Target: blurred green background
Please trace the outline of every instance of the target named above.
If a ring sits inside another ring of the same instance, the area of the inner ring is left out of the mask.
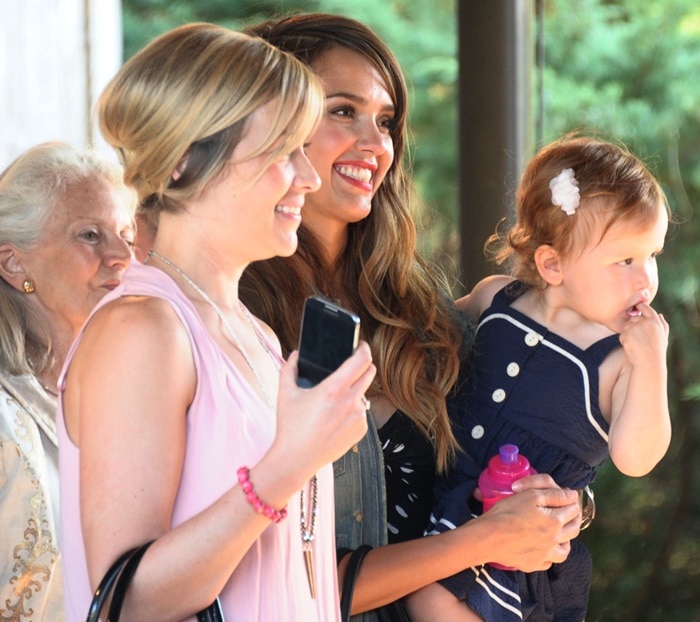
[[[622,142],[645,160],[663,184],[679,224],[671,228],[664,254],[659,260],[661,289],[654,305],[670,322],[669,377],[674,433],[669,453],[651,475],[636,479],[621,476],[610,463],[601,468],[596,486],[598,518],[582,536],[594,556],[594,572],[588,622],[700,622],[700,330],[700,252],[698,212],[700,197],[700,17],[700,4],[695,0],[533,0],[532,47],[539,41],[544,54],[540,66],[533,66],[533,144],[537,147],[573,129],[593,131]],[[320,0],[306,2],[225,0],[123,0],[125,58],[130,56],[152,37],[174,26],[191,21],[212,21],[235,29],[270,16],[299,11],[321,11],[351,16],[371,26],[393,49],[407,75],[411,97],[411,164],[420,201],[421,247],[428,256],[450,268],[457,261],[459,205],[457,175],[457,16],[455,0],[410,1]],[[483,240],[463,240],[463,244],[483,244]]]

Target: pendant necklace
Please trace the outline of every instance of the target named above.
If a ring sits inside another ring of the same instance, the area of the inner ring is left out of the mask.
[[[316,475],[314,475],[310,482],[310,489],[309,494],[311,498],[310,518],[305,515],[304,490],[300,491],[300,501],[301,511],[300,524],[304,558],[309,586],[312,599],[316,598],[316,583],[314,570],[312,545],[315,535],[317,512],[317,502],[318,488]]]
[[[269,408],[275,413],[275,407],[259,375],[241,341],[219,307],[208,294],[172,261],[152,249],[148,253],[148,259],[155,258],[168,266],[182,278],[215,312],[224,327],[225,335],[241,354],[246,363],[253,373]],[[304,491],[300,490],[300,522],[304,559],[311,596],[314,600],[316,596],[316,585],[312,551],[312,544],[315,538],[317,512],[318,490],[317,476],[315,473],[309,483],[311,505],[308,509],[308,518],[304,498]],[[271,358],[277,365],[277,360],[270,349],[261,329],[252,315],[244,305],[240,304],[241,309],[250,323],[258,340]]]

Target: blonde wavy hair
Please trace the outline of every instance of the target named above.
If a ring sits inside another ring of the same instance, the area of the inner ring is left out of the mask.
[[[267,103],[274,102],[274,120],[251,159],[265,153],[269,162],[311,134],[323,112],[324,95],[318,79],[298,60],[263,41],[213,24],[193,23],[176,28],[158,37],[127,61],[101,95],[97,108],[100,129],[106,141],[114,147],[124,167],[124,180],[138,193],[139,211],[155,227],[160,211],[181,211],[185,202],[198,196],[212,179],[221,173],[242,136],[249,116]],[[173,180],[172,172],[185,162],[182,174]]]

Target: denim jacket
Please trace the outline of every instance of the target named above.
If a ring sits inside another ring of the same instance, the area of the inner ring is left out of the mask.
[[[361,441],[334,463],[335,487],[336,547],[354,549],[363,543],[374,547],[387,545],[386,498],[382,449],[372,417],[368,416],[368,431]],[[374,622],[379,619],[374,612],[368,612],[352,617],[352,622]]]
[[[387,534],[386,495],[382,446],[372,417],[368,416],[368,431],[364,438],[334,464],[335,484],[336,547],[354,549],[363,543],[374,547],[388,544]],[[464,313],[455,311],[455,320],[460,327],[462,338],[460,357],[464,360],[471,347],[475,329]],[[377,613],[371,611],[351,617],[351,622],[379,622],[380,618]]]

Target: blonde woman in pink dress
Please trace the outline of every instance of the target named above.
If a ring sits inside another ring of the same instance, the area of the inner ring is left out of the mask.
[[[65,552],[67,621],[84,620],[94,588],[112,562],[125,550],[153,539],[127,592],[123,620],[188,620],[219,596],[225,617],[239,621],[299,620],[325,622],[340,619],[334,555],[333,476],[330,464],[363,436],[367,427],[365,393],[375,373],[366,343],[335,373],[312,390],[296,387],[296,352],[284,363],[275,334],[248,312],[238,299],[238,279],[250,261],[294,253],[304,197],[321,183],[302,148],[321,115],[323,97],[320,85],[306,67],[262,41],[212,25],[194,23],[162,35],[125,64],[101,97],[98,108],[101,131],[123,160],[126,182],[137,190],[142,208],[158,229],[145,264],[135,262],[118,288],[93,312],[68,359],[60,385],[63,393],[60,422],[62,524]]]

